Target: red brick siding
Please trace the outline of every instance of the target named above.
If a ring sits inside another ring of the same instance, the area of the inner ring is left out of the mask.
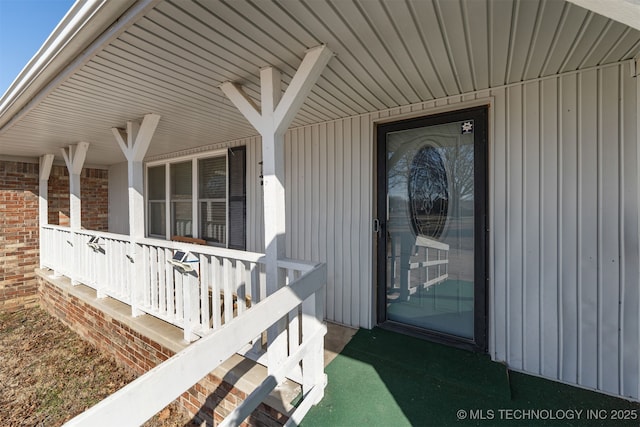
[[[38,251],[39,240],[38,223],[38,164],[0,161],[0,229],[0,310],[14,311],[21,308],[35,305],[37,301],[37,286],[34,270],[39,264]]]
[[[39,264],[39,221],[38,216],[39,168],[38,164],[0,160],[0,311],[13,311],[21,308],[36,305],[38,297],[34,270]],[[104,231],[108,230],[108,174],[107,170],[84,169],[81,177],[82,221],[83,228]],[[66,167],[53,166],[49,182],[49,223],[69,226],[69,182]]]
[[[115,357],[118,363],[127,368],[136,375],[142,374],[173,355],[173,351],[134,331],[126,325],[98,310],[89,304],[70,294],[42,277],[38,277],[42,307],[65,323],[82,337],[92,343],[102,351]],[[212,374],[208,375],[180,396],[178,401],[199,424],[206,421],[206,425],[216,425],[246,398],[246,394]],[[262,403],[242,425],[247,426],[262,426],[275,427],[283,425],[289,418]]]
[[[100,169],[85,169],[81,172],[81,207],[82,227],[91,230],[108,231],[108,171]],[[54,166],[50,175],[48,189],[49,205],[49,223],[58,225],[69,226],[69,208],[70,202],[69,197],[69,176],[67,168],[62,166]]]

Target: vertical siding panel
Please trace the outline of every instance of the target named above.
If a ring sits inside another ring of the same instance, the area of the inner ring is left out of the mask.
[[[640,119],[638,104],[640,100],[640,78],[631,78],[624,65],[620,70],[622,84],[621,93],[623,106],[622,127],[624,137],[622,150],[623,168],[624,174],[620,185],[623,191],[622,208],[623,222],[622,235],[625,236],[623,243],[624,280],[621,284],[621,297],[622,301],[621,310],[621,325],[623,329],[621,339],[624,344],[621,349],[621,373],[623,377],[621,387],[621,394],[627,396],[634,396],[640,398],[640,334],[640,282],[638,266],[638,259],[640,258],[638,237],[639,233],[638,222],[638,192],[640,188],[639,176],[640,152],[638,148],[640,141],[640,130],[638,126]]]
[[[541,208],[541,247],[542,251],[541,266],[541,306],[540,310],[541,322],[541,371],[542,375],[554,378],[558,375],[558,272],[559,267],[558,258],[558,188],[559,182],[558,157],[558,79],[551,79],[541,82],[542,89],[541,94],[541,169],[542,185],[540,198]]]
[[[598,388],[611,393],[619,392],[618,383],[619,337],[619,286],[620,282],[619,223],[619,171],[618,154],[620,137],[618,121],[619,113],[618,69],[613,66],[600,71],[601,83],[601,137],[599,141],[599,151],[601,162],[598,169],[600,178],[601,193],[599,222],[601,270],[599,277],[597,298],[599,302],[597,309],[599,326],[598,337],[598,355],[600,360]]]
[[[372,307],[374,302],[371,296],[373,263],[372,262],[374,256],[372,245],[372,226],[371,219],[373,216],[373,205],[371,197],[374,181],[371,173],[374,160],[372,155],[374,143],[372,131],[373,127],[370,115],[361,118],[360,122],[361,142],[361,155],[360,159],[362,168],[359,176],[361,193],[360,194],[360,201],[362,209],[359,226],[360,228],[360,238],[359,243],[360,247],[361,271],[361,277],[359,287],[360,310],[359,317],[359,324],[370,328],[372,320]]]
[[[507,279],[509,312],[508,316],[509,342],[509,364],[516,369],[523,369],[524,323],[523,325],[524,303],[523,282],[524,278],[523,261],[523,199],[529,195],[523,195],[523,149],[522,86],[517,86],[507,89],[508,102],[507,119],[508,134],[507,157],[507,195],[508,199],[507,218],[507,250],[509,254]]]
[[[312,197],[311,204],[311,249],[310,260],[319,261],[320,245],[320,196],[321,192],[320,187],[320,151],[319,130],[320,126],[316,125],[311,128],[311,153],[310,157],[311,167],[311,174],[310,179],[312,187],[310,196]]]
[[[257,211],[258,219],[256,223],[259,227],[259,232],[257,233],[258,239],[258,247],[261,253],[265,251],[264,232],[264,197],[263,186],[259,185],[257,193],[258,207]],[[259,137],[256,140],[256,147],[257,159],[262,162],[262,141]],[[257,181],[258,184],[261,181],[259,177]],[[262,168],[258,168],[262,172]]]
[[[307,145],[305,139],[305,128],[299,128],[294,131],[296,140],[297,156],[294,160],[295,164],[296,172],[294,176],[296,189],[295,195],[296,201],[294,222],[295,220],[296,233],[293,237],[295,249],[294,258],[301,259],[307,259],[306,252],[306,244],[308,233],[306,209],[306,165]]]
[[[599,244],[599,210],[598,196],[601,192],[599,180],[598,150],[597,75],[595,71],[578,74],[578,133],[577,138],[578,172],[578,204],[577,219],[578,231],[577,236],[578,252],[577,289],[578,361],[578,381],[590,387],[597,387],[597,356],[598,352],[597,337],[597,300]]]
[[[352,205],[351,176],[352,163],[351,148],[352,143],[351,138],[351,120],[341,120],[342,130],[341,136],[342,140],[341,150],[343,158],[342,185],[341,188],[343,192],[342,229],[340,239],[342,243],[342,259],[341,257],[343,286],[342,293],[342,301],[343,323],[349,325],[351,324],[352,315],[351,310],[351,295],[350,286],[352,265],[349,258],[351,255],[351,241],[350,237],[351,229],[351,219],[353,215]]]
[[[573,383],[577,382],[577,338],[578,334],[577,315],[577,280],[576,276],[577,268],[577,228],[576,219],[578,214],[577,209],[577,97],[577,79],[576,75],[561,76],[561,142],[562,148],[561,155],[562,159],[561,168],[562,172],[561,195],[561,263],[562,267],[561,276],[561,338],[561,379]]]
[[[339,323],[344,323],[343,300],[344,274],[343,270],[344,250],[343,244],[344,226],[344,204],[343,200],[344,194],[344,155],[343,124],[341,120],[335,123],[335,154],[334,158],[335,166],[335,209],[334,211],[335,225],[333,232],[335,243],[335,256],[334,260],[335,266],[334,278],[335,282],[335,320]]]
[[[287,132],[284,139],[285,153],[285,207],[286,253],[287,257],[292,257],[292,249],[294,236],[293,223],[294,219],[293,208],[294,203],[293,184],[296,180],[294,173],[293,156],[296,149],[293,145],[292,134],[291,132]]]
[[[294,242],[295,251],[294,258],[301,259],[305,259],[304,246],[306,229],[305,228],[305,164],[305,151],[304,128],[298,128],[293,133],[295,136],[297,152],[294,161],[296,171],[294,177],[296,182],[295,201],[295,214],[294,218],[296,233],[292,238]]]
[[[507,137],[506,133],[507,125],[506,121],[507,115],[506,89],[491,91],[495,101],[493,114],[495,126],[493,126],[493,140],[490,144],[492,156],[492,161],[490,165],[490,171],[493,181],[491,203],[490,207],[493,219],[493,226],[491,236],[494,256],[491,261],[493,277],[491,282],[493,286],[491,310],[493,327],[490,335],[494,344],[494,360],[507,361],[508,353],[509,337],[507,331],[507,311],[509,307],[507,299],[507,267],[509,260],[509,253],[507,249],[507,235],[506,231],[507,217],[507,168]]]
[[[248,251],[254,251],[255,249],[254,243],[255,235],[254,225],[255,205],[255,193],[256,189],[255,180],[255,171],[254,167],[255,163],[255,150],[254,145],[248,141],[246,155],[246,171],[247,187],[246,200],[247,204],[246,217],[246,246]]]
[[[336,263],[337,240],[336,231],[336,182],[335,137],[335,123],[331,122],[327,124],[327,217],[327,235],[329,238],[327,244],[327,250],[328,254],[327,259],[327,285],[326,289],[327,317],[337,322],[336,309],[336,270],[337,272]]]
[[[262,161],[261,148],[261,139],[256,137],[246,140],[247,152],[246,166],[247,174],[247,248],[248,251],[264,252],[264,246],[262,242],[264,237],[264,229],[262,219],[263,204],[262,203],[262,190],[260,174],[262,169],[258,163]]]
[[[540,373],[540,351],[541,347],[540,314],[540,291],[541,287],[540,268],[540,243],[541,239],[540,220],[540,205],[542,201],[540,183],[540,102],[539,98],[540,82],[525,84],[523,102],[524,112],[523,116],[524,154],[523,162],[524,184],[524,199],[523,222],[525,227],[523,244],[524,248],[523,282],[524,290],[524,367],[529,372]]]
[[[300,137],[303,138],[304,156],[303,161],[300,165],[302,169],[301,174],[302,191],[301,198],[304,202],[301,206],[304,209],[301,216],[301,225],[303,228],[303,233],[299,236],[305,240],[300,244],[304,251],[303,259],[308,260],[312,260],[311,249],[313,242],[312,234],[313,226],[313,207],[312,203],[313,193],[312,178],[313,174],[312,169],[312,154],[311,127],[308,126],[300,130]]]
[[[362,208],[360,197],[362,190],[360,179],[361,174],[362,154],[362,147],[363,141],[360,132],[360,118],[356,117],[350,120],[351,124],[350,147],[351,145],[351,176],[350,180],[351,192],[351,207],[352,215],[350,225],[351,233],[358,232],[363,219],[361,214]],[[360,287],[363,286],[360,273],[363,265],[358,261],[366,258],[360,252],[359,237],[353,233],[350,238],[351,248],[349,257],[351,261],[350,295],[351,303],[350,311],[351,315],[350,325],[354,326],[360,324]]]
[[[318,158],[319,166],[319,203],[318,207],[319,215],[319,250],[318,261],[327,263],[329,262],[328,239],[328,216],[333,214],[329,210],[328,204],[329,197],[328,188],[329,170],[328,172],[327,139],[327,123],[319,124],[319,139],[318,143],[319,149],[319,154]],[[329,284],[327,283],[324,294],[325,302],[324,307],[325,313],[325,317],[330,318],[329,314],[327,289]],[[326,278],[329,282],[330,277]]]

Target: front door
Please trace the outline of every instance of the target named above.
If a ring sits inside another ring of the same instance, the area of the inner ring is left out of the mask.
[[[377,129],[378,141],[378,298],[378,320],[381,325],[479,351],[486,351],[486,209],[487,107],[470,109],[379,125]]]

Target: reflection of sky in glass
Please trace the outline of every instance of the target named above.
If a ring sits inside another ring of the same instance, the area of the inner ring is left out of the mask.
[[[473,133],[462,134],[461,128],[463,121],[446,124],[429,127],[428,135],[425,135],[425,129],[421,128],[389,133],[387,137],[387,173],[389,198],[393,198],[408,201],[408,181],[410,176],[411,164],[414,157],[420,149],[426,146],[436,147],[444,163],[450,185],[449,192],[451,197],[455,196],[461,201],[473,201]]]

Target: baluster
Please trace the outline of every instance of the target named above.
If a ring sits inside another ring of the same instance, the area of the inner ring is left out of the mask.
[[[158,295],[159,291],[158,270],[158,248],[154,247],[149,247],[150,267],[150,279],[149,283],[150,287],[150,305],[151,309],[155,312],[159,312],[159,306]]]
[[[211,261],[212,273],[212,281],[211,285],[212,299],[212,311],[213,309],[212,318],[213,322],[212,326],[214,330],[220,327],[222,318],[220,299],[221,291],[221,284],[223,280],[222,261],[219,257],[214,256]]]
[[[173,267],[167,261],[165,264],[166,301],[167,313],[170,319],[175,319],[177,316],[175,301],[175,297],[176,289],[175,291],[174,271]],[[171,259],[173,257],[171,249],[165,249],[165,260]]]
[[[287,327],[288,331],[288,355],[292,354],[297,350],[300,345],[301,334],[300,321],[301,323],[300,310],[300,306],[297,306],[288,313],[288,323]],[[286,285],[290,286],[294,281],[298,279],[300,275],[298,271],[291,269],[287,269]],[[299,378],[301,374],[299,364],[292,373],[293,377]]]
[[[251,300],[252,306],[256,304],[260,301],[260,264],[250,263],[250,277],[251,282],[250,287],[251,291]],[[252,340],[253,347],[251,351],[256,354],[260,354],[262,351],[262,335],[258,335],[257,337]]]
[[[323,339],[321,338],[310,344],[309,352],[303,359],[303,377],[302,388],[303,394],[307,394],[315,385],[319,385],[325,381],[323,354]],[[323,323],[324,309],[324,287],[313,294],[302,303],[302,339],[304,343],[319,328],[325,328]],[[321,280],[326,284],[326,266],[323,266],[324,274]],[[320,401],[324,394],[322,393],[315,403]]]
[[[234,288],[233,277],[233,268],[232,261],[228,258],[224,257],[223,260],[224,277],[223,281],[224,291],[224,318],[225,324],[233,319],[233,292]]]
[[[165,249],[161,248],[158,248],[158,312],[161,314],[166,314],[167,310],[167,304],[166,297],[167,299],[166,288],[166,273],[168,264],[165,257]]]
[[[174,291],[175,298],[175,302],[176,316],[177,320],[185,319],[184,307],[183,292],[183,276],[178,270],[174,268],[173,272],[175,292]]]
[[[210,309],[209,311],[210,303],[209,290],[211,278],[211,272],[209,264],[209,257],[201,253],[199,257],[200,275],[200,325],[204,333],[210,329]]]
[[[150,274],[151,263],[150,254],[150,247],[146,245],[142,245],[142,265],[143,273],[141,279],[142,279],[141,288],[142,293],[141,297],[141,302],[145,308],[151,307],[151,295],[150,291],[152,287],[152,278]]]
[[[107,265],[109,257],[109,253],[107,251],[107,244],[109,240],[105,239],[102,239],[102,246],[100,247],[101,251],[94,253],[95,257],[96,265],[95,263],[96,285],[96,293],[98,298],[102,298],[106,297],[105,290]]]
[[[237,309],[237,316],[241,315],[246,309],[246,279],[245,270],[246,266],[244,262],[236,259],[236,281]]]
[[[199,314],[198,301],[199,288],[198,283],[198,277],[195,271],[186,272],[176,271],[176,275],[181,277],[183,292],[183,304],[184,322],[183,326],[184,330],[184,340],[188,342],[193,342],[196,338],[194,331],[196,325],[198,321]]]

